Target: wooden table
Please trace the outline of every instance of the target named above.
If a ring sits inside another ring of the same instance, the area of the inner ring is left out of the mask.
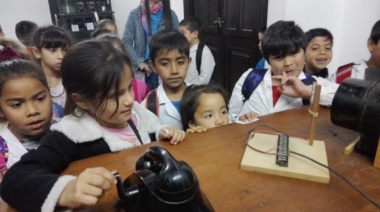
[[[72,163],[64,173],[77,174],[89,167],[104,166],[111,170],[118,170],[123,180],[129,176],[135,169],[135,163],[148,147],[152,145],[160,145],[167,149],[176,159],[187,162],[197,174],[201,188],[213,206],[216,211],[252,211],[260,209],[262,211],[379,211],[376,207],[354,190],[346,183],[330,172],[330,184],[324,184],[240,170],[240,164],[246,145],[248,132],[262,124],[286,133],[306,137],[308,136],[311,120],[306,107],[295,109],[262,117],[259,122],[243,125],[233,124],[212,129],[205,133],[189,134],[182,144],[174,146],[164,142],[155,142],[151,144],[115,153],[106,154]],[[380,169],[373,168],[371,160],[363,155],[353,152],[349,157],[343,154],[344,147],[357,137],[359,133],[333,125],[330,120],[330,109],[320,108],[315,140],[325,140],[329,166],[336,171],[344,176],[360,189],[376,201],[380,203]],[[102,198],[98,205],[89,210],[104,211],[113,211],[118,198],[115,187]],[[1,209],[7,208],[10,212],[11,210],[3,201]]]

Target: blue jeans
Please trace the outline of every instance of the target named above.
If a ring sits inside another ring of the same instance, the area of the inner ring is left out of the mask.
[[[159,84],[158,75],[156,73],[152,72],[149,76],[149,78],[146,74],[145,77],[145,82],[150,90],[153,90],[157,88]]]

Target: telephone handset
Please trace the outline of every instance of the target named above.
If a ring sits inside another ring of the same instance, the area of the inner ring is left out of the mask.
[[[117,188],[120,201],[124,208],[128,211],[214,211],[211,205],[200,189],[198,179],[189,165],[182,161],[176,161],[167,150],[159,146],[152,146],[146,150],[145,154],[139,158],[136,164],[136,171],[125,180],[123,185],[119,174],[115,174],[117,181]]]

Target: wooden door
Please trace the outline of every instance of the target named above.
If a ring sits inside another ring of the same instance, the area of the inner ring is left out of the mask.
[[[231,92],[236,82],[244,71],[251,67],[255,67],[261,56],[258,46],[258,31],[262,26],[266,26],[267,20],[267,16],[268,0],[184,0],[184,7],[185,17],[190,16],[195,16],[200,20],[203,26],[200,39],[206,43],[213,53],[216,63],[217,79],[227,90]]]

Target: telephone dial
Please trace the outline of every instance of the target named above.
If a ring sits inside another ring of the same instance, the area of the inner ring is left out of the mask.
[[[122,183],[119,173],[114,174],[117,180],[117,189],[121,206],[128,211],[161,211],[170,212],[174,211],[189,212],[205,212],[214,211],[210,203],[200,189],[197,177],[189,165],[182,161],[176,161],[167,150],[159,146],[152,146],[139,158],[136,164],[136,171],[132,174]]]

